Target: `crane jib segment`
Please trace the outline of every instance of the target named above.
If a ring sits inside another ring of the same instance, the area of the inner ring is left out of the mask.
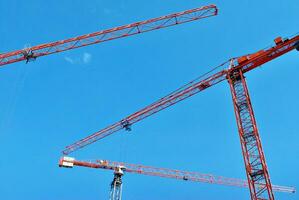
[[[209,174],[204,174],[204,173],[184,171],[171,169],[146,166],[138,164],[134,164],[104,160],[98,160],[95,162],[78,161],[73,158],[69,157],[62,157],[59,162],[59,167],[72,168],[75,166],[85,167],[90,168],[110,170],[114,171],[119,168],[123,170],[124,172],[129,173],[141,174],[151,176],[155,176],[165,178],[175,179],[187,181],[198,182],[223,185],[239,187],[248,188],[248,184],[246,180],[231,178]],[[272,185],[274,191],[280,192],[293,193],[295,192],[295,187],[290,187],[284,186]],[[264,186],[261,183],[260,187]]]
[[[227,73],[225,69],[203,80],[198,81],[188,87],[184,88],[173,93],[169,95],[139,111],[134,113],[118,122],[103,129],[71,145],[66,147],[66,149],[62,153],[66,155],[74,151],[84,147],[92,143],[109,135],[122,129],[126,129],[133,124],[164,109],[198,93],[226,79],[226,75]]]
[[[164,16],[130,24],[114,28],[96,32],[68,39],[45,44],[40,45],[2,54],[0,54],[0,66],[12,63],[26,60],[28,62],[42,56],[48,55],[65,51],[73,49],[116,39],[130,36],[150,31],[164,28],[193,21],[210,17],[218,15],[218,8],[214,5],[209,5],[189,10]]]

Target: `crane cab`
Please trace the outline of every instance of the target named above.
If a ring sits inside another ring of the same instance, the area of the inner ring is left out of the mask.
[[[117,166],[116,168],[115,166],[114,173],[114,174],[121,175],[121,176],[125,173],[123,172],[127,169],[123,166]]]

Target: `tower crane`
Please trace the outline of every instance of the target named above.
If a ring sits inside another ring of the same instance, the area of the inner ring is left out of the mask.
[[[131,130],[131,125],[149,116],[162,110],[187,98],[227,79],[231,90],[238,129],[245,166],[246,174],[252,200],[274,200],[273,189],[270,180],[268,171],[252,106],[244,74],[249,71],[258,67],[294,49],[299,50],[299,35],[289,39],[283,39],[279,37],[275,39],[275,46],[250,54],[237,58],[233,58],[221,65],[227,68],[203,79],[196,80],[180,88],[172,93],[141,110],[125,118],[118,122],[66,147],[63,153],[68,154],[122,129]],[[16,62],[23,61],[29,62],[39,57],[90,45],[155,30],[188,22],[217,15],[218,11],[216,5],[211,5],[144,21],[88,34],[68,39],[40,45],[6,53],[0,54],[0,66]],[[263,183],[261,188],[258,183]]]
[[[90,45],[104,42],[116,39],[130,36],[151,31],[168,27],[214,16],[218,15],[218,10],[216,5],[209,5],[193,9],[160,17],[138,22],[109,29],[83,35],[67,39],[40,45],[35,46],[27,48],[6,53],[0,54],[0,66],[9,64],[21,61],[26,61],[26,63],[34,60],[39,57],[61,52]]]
[[[195,172],[183,171],[171,169],[153,167],[136,164],[132,164],[121,162],[117,162],[105,160],[98,160],[94,162],[79,161],[71,157],[62,157],[59,161],[59,167],[72,168],[75,166],[91,168],[100,169],[110,170],[114,171],[114,177],[111,183],[110,196],[110,200],[121,200],[122,190],[122,177],[125,173],[144,174],[142,175],[155,176],[165,178],[175,179],[187,181],[198,182],[230,186],[245,188],[248,188],[248,181],[234,178],[228,178],[221,176],[217,176],[210,174],[206,174]],[[272,185],[274,191],[280,192],[291,193],[295,193],[295,188],[291,187]],[[257,187],[264,188],[263,183],[258,183]]]
[[[201,79],[197,79],[187,84],[148,106],[99,131],[68,146],[61,152],[65,155],[91,144],[107,136],[123,129],[127,130],[131,130],[131,125],[168,107],[173,105],[227,79],[230,87],[237,124],[246,173],[248,184],[250,191],[251,200],[274,200],[273,189],[270,180],[269,175],[255,118],[245,78],[244,74],[295,49],[299,50],[299,34],[289,39],[284,39],[279,37],[274,40],[275,45],[269,48],[264,49],[254,53],[231,59],[217,67],[217,69],[225,67],[225,69],[207,75]],[[263,183],[261,188],[258,183]]]

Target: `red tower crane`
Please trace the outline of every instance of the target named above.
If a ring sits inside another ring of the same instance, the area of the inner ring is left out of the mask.
[[[30,61],[34,60],[38,57],[61,52],[73,49],[116,39],[130,36],[154,30],[185,23],[209,17],[216,16],[218,13],[218,8],[214,5],[205,6],[185,11],[143,21],[121,26],[84,35],[83,35],[68,39],[45,44],[40,45],[24,49],[6,53],[0,55],[0,66],[12,63],[26,60],[26,64]]]
[[[72,168],[75,166],[110,170],[114,171],[114,178],[111,184],[110,199],[112,200],[117,199],[121,199],[122,187],[122,176],[126,173],[131,173],[147,175],[152,176],[182,180],[187,181],[207,183],[238,187],[244,188],[248,188],[248,181],[234,178],[228,178],[221,176],[217,176],[210,174],[204,174],[202,173],[185,171],[170,169],[153,167],[136,164],[132,164],[121,162],[117,162],[105,160],[98,160],[95,162],[78,161],[73,158],[69,157],[62,157],[59,161],[59,167]],[[272,185],[274,191],[281,192],[291,193],[295,193],[295,188],[291,187]],[[263,188],[264,187],[263,183],[257,183],[257,187]]]
[[[147,117],[168,107],[224,80],[228,80],[233,98],[235,113],[237,122],[248,183],[252,200],[273,200],[274,197],[258,131],[244,75],[247,72],[292,50],[295,49],[299,50],[299,36],[284,40],[280,38],[275,39],[276,46],[258,52],[230,60],[223,65],[227,64],[229,67],[226,69],[200,80],[196,80],[188,84],[147,107],[102,130],[95,133],[67,147],[62,153],[67,154],[94,142],[113,133],[122,129],[130,130],[131,125]],[[60,52],[107,41],[167,27],[217,15],[218,11],[215,5],[211,5],[186,11],[144,21],[131,24],[68,39],[32,47],[2,54],[0,54],[0,66],[25,60],[28,62],[34,60],[38,57]],[[259,187],[257,183],[263,183],[263,188]]]
[[[261,50],[255,53],[231,59],[218,67],[222,67],[226,66],[226,69],[193,81],[150,105],[115,123],[93,134],[70,145],[62,153],[66,155],[122,129],[131,130],[131,125],[145,118],[185,99],[225,80],[228,81],[231,91],[241,145],[242,152],[244,160],[247,179],[251,197],[252,200],[274,200],[273,189],[271,184],[267,167],[256,122],[244,74],[274,59],[295,49],[299,50],[299,35],[289,39],[283,39],[279,37],[275,39],[275,44],[273,47]],[[263,183],[261,188],[258,183]]]

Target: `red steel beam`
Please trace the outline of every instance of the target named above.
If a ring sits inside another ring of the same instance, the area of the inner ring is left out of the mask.
[[[62,153],[66,155],[74,151],[84,147],[92,143],[109,135],[122,129],[130,130],[130,126],[135,123],[160,111],[183,100],[212,86],[226,79],[226,70],[223,70],[203,80],[196,82],[173,93],[163,98],[152,104],[137,112],[136,112],[114,124],[111,125],[71,145],[66,147],[66,148]]]
[[[247,86],[244,76],[241,70],[232,72],[229,76],[229,83],[231,90],[234,108],[237,122],[241,145],[245,166],[246,173],[251,197],[252,200],[274,200],[274,196],[266,163],[258,130],[252,106]],[[261,188],[260,183],[264,183]]]
[[[26,60],[28,62],[42,56],[65,51],[73,49],[116,39],[130,36],[150,31],[168,27],[189,22],[217,15],[219,11],[215,5],[209,5],[189,10],[164,16],[130,24],[106,30],[96,32],[76,37],[68,39],[45,44],[40,45],[24,49],[6,53],[0,55],[0,66],[12,63]]]
[[[232,186],[244,188],[248,188],[248,184],[246,180],[239,179],[233,178],[228,178],[221,176],[217,176],[210,174],[206,174],[197,172],[193,172],[177,170],[164,168],[151,167],[138,164],[131,164],[122,162],[118,162],[103,160],[99,160],[95,162],[78,161],[73,158],[67,157],[62,157],[59,162],[60,167],[72,168],[73,166],[77,166],[91,168],[111,170],[116,170],[119,168],[128,173],[142,174],[145,175],[182,180],[195,182],[199,182],[213,184]],[[289,187],[283,186],[273,185],[273,190],[278,192],[295,193],[295,187]],[[263,188],[264,187],[262,183],[258,187]]]
[[[299,50],[299,35],[298,35],[292,38],[283,40],[278,43],[277,42],[275,46],[265,49],[261,50],[255,53],[250,54],[245,56],[239,57],[238,61],[235,67],[231,70],[236,70],[241,69],[243,74],[262,65],[283,55],[295,49]]]
[[[139,111],[101,130],[94,133],[89,136],[78,141],[68,146],[64,149],[62,153],[66,155],[72,152],[84,147],[97,141],[109,135],[125,128],[125,129],[129,130],[131,125],[168,107],[173,105],[206,89],[222,81],[227,79],[228,74],[235,70],[240,70],[245,73],[260,66],[265,63],[270,61],[296,48],[299,51],[299,35],[298,35],[290,39],[286,39],[281,41],[274,46],[270,48],[255,53],[240,57],[237,59],[231,59],[236,62],[233,68],[229,68],[225,70],[218,72],[202,80],[192,82],[186,86],[181,88]],[[219,66],[225,66],[228,62],[227,62]]]

